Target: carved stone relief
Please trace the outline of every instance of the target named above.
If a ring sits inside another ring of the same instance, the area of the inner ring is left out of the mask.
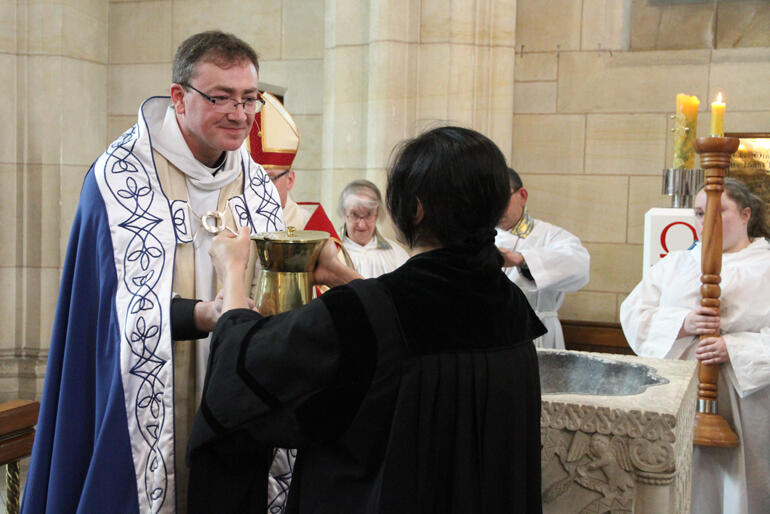
[[[555,512],[611,512],[616,513],[633,512],[637,483],[643,483],[655,486],[668,486],[677,478],[675,439],[676,419],[670,415],[552,402],[543,402],[541,421],[543,488],[544,510]]]

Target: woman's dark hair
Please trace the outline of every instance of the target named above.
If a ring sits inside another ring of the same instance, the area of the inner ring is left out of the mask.
[[[747,228],[749,238],[762,237],[770,237],[770,230],[767,225],[767,222],[764,203],[761,199],[752,193],[750,189],[745,183],[733,178],[726,178],[724,185],[725,192],[729,198],[733,200],[741,211],[746,208],[750,208],[751,213]]]
[[[490,139],[475,131],[458,127],[448,126],[434,129],[401,144],[389,170],[386,196],[388,208],[394,223],[410,247],[420,244],[432,244],[459,249],[474,256],[473,261],[480,266],[501,266],[502,259],[494,244],[495,228],[510,199],[510,184],[508,170],[504,157],[498,148]],[[418,205],[422,208],[423,218],[417,221]]]

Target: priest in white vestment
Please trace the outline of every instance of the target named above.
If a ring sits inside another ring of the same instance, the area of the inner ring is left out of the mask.
[[[651,268],[649,274],[631,293],[621,305],[620,316],[625,336],[637,354],[650,357],[694,360],[699,359],[708,364],[719,364],[718,411],[732,426],[741,441],[738,448],[694,447],[693,464],[692,513],[764,514],[770,512],[770,340],[770,244],[766,238],[770,234],[763,222],[761,201],[750,193],[746,186],[732,179],[727,179],[722,197],[723,243],[721,278],[721,310],[718,314],[711,309],[700,306],[701,244],[689,250],[672,252]],[[696,224],[700,235],[705,205],[705,193],[701,190],[695,201]],[[706,338],[699,344],[699,334],[711,334],[718,327],[722,336]]]
[[[212,30],[192,36],[181,43],[175,54],[170,97],[151,97],[140,106],[137,123],[111,143],[86,175],[67,253],[39,418],[22,507],[22,512],[187,512],[187,468],[184,459],[189,430],[206,370],[209,335],[219,316],[222,300],[217,301],[217,283],[208,250],[216,232],[247,227],[252,234],[284,229],[278,194],[264,170],[252,160],[242,144],[262,103],[258,95],[258,58],[253,48],[233,35]],[[246,280],[249,286],[254,269],[252,257]]]
[[[511,187],[511,198],[508,207],[498,225],[495,243],[505,258],[504,272],[523,292],[549,332],[536,341],[537,345],[544,348],[565,349],[565,344],[557,312],[563,302],[565,293],[577,291],[589,282],[590,255],[577,237],[564,229],[530,216],[526,208],[528,193],[517,172],[509,168]]]
[[[348,252],[357,272],[365,278],[373,278],[392,271],[407,261],[409,257],[406,251],[396,242],[381,235],[377,229],[377,222],[383,209],[381,193],[375,184],[367,180],[356,180],[347,185],[341,193],[339,209],[345,220],[345,224],[342,230],[342,244]]]

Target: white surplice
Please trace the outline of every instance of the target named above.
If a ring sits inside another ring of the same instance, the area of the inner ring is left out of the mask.
[[[577,237],[563,229],[541,220],[532,219],[533,227],[527,235],[520,236],[498,228],[495,240],[496,246],[521,253],[534,281],[524,276],[518,267],[502,268],[506,274],[523,292],[548,331],[537,344],[545,348],[565,349],[564,338],[558,316],[558,310],[563,303],[564,293],[577,291],[588,283],[590,271],[590,256]]]
[[[740,439],[740,446],[735,449],[694,446],[692,513],[734,513],[765,514],[770,512],[770,389],[770,256],[770,243],[761,237],[739,252],[723,254],[721,276],[721,331],[731,361],[720,365],[718,411],[731,425]],[[651,268],[649,274],[631,293],[621,305],[620,318],[627,341],[638,355],[662,358],[694,360],[698,337],[692,336],[676,339],[685,317],[700,304],[701,246],[697,245],[691,250],[673,252]]]
[[[343,226],[342,232],[342,243],[349,254],[357,272],[365,278],[374,278],[394,270],[408,260],[409,256],[405,250],[394,241],[384,237],[377,231],[369,242],[364,245],[360,245],[348,237]]]

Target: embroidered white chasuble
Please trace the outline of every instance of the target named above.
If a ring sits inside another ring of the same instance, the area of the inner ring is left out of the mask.
[[[192,418],[197,407],[208,355],[208,340],[172,342],[170,331],[171,291],[183,297],[211,300],[217,295],[217,283],[208,252],[213,236],[200,228],[200,216],[213,209],[222,213],[226,225],[236,230],[245,224],[254,233],[284,229],[278,193],[263,168],[254,163],[244,148],[226,153],[219,169],[208,168],[193,157],[179,129],[170,99],[155,96],[140,106],[139,123],[115,142],[94,167],[109,215],[119,283],[126,285],[117,290],[116,309],[127,313],[122,331],[128,339],[121,355],[129,430],[136,471],[140,511],[165,512],[186,511],[186,479],[185,452]],[[153,365],[152,383],[137,369],[136,356],[144,363],[146,350],[140,355],[131,342],[138,330],[158,339],[146,364]],[[151,280],[157,283],[152,294],[158,298],[152,309],[143,308],[149,301],[140,298],[137,308],[134,289]],[[134,270],[137,260],[150,263],[148,271]],[[254,255],[246,286],[252,285]],[[157,398],[160,402],[135,401],[139,397]],[[143,243],[140,251],[131,250],[138,242]],[[151,385],[153,392],[141,392]],[[173,362],[173,371],[167,366]]]

